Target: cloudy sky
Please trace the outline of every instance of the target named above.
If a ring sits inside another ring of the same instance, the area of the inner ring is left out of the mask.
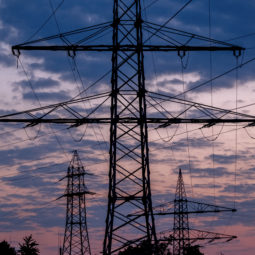
[[[107,198],[109,134],[109,125],[83,125],[77,128],[71,128],[67,125],[37,125],[33,127],[13,123],[1,124],[0,143],[0,240],[7,239],[15,248],[23,237],[32,233],[40,244],[41,254],[56,255],[62,242],[65,222],[65,201],[56,199],[64,193],[66,182],[58,180],[64,176],[72,156],[71,150],[77,149],[86,169],[96,175],[87,177],[86,181],[88,188],[97,194],[87,198],[88,226],[93,254],[99,254],[102,248]],[[162,129],[155,125],[149,126],[150,157],[153,204],[155,205],[173,200],[179,167],[183,170],[188,198],[208,203],[237,208],[236,213],[190,217],[190,227],[238,236],[238,239],[228,243],[211,243],[203,248],[204,254],[251,254],[254,248],[255,222],[255,170],[254,161],[255,129],[245,123],[236,125],[230,124],[219,124],[209,128],[201,129],[202,125],[173,125]],[[88,43],[111,42],[111,26],[113,1],[107,0],[78,0],[74,1],[62,0],[0,0],[0,82],[1,88],[0,115],[9,114],[60,102],[70,99],[78,95],[86,96],[110,92],[110,86],[111,53],[79,52],[73,59],[65,52],[56,52],[22,51],[19,58],[12,55],[11,46],[44,37],[103,23],[107,24],[104,30],[95,40]],[[204,0],[193,0],[184,10],[168,23],[168,27],[231,43],[247,48],[238,59],[231,52],[193,52],[186,54],[182,61],[176,52],[166,53],[145,53],[145,65],[146,87],[148,91],[165,95],[178,95],[187,90],[191,90],[177,98],[228,109],[255,116],[254,95],[255,75],[254,71],[255,43],[254,18],[255,1],[227,0],[216,1]],[[188,1],[180,0],[142,0],[144,20],[161,25],[171,17]],[[148,103],[148,115],[155,116],[160,113],[177,115],[188,107],[176,102],[156,99],[162,104]],[[103,97],[75,104],[75,108],[83,116],[105,100],[102,106],[91,116],[109,116],[109,99]],[[157,220],[157,231],[172,229],[174,219],[166,217]],[[199,109],[190,108],[185,117],[206,117]],[[71,117],[71,114],[60,109],[51,116]],[[190,44],[209,46],[210,42],[193,39]],[[71,42],[84,39],[84,33],[70,37]],[[41,44],[63,44],[62,40],[52,40]],[[187,39],[171,34],[171,37],[184,43]],[[144,30],[144,40],[149,37],[149,32]],[[22,114],[17,117],[26,118],[27,114]],[[211,82],[206,82],[214,77],[219,77]],[[158,36],[154,42],[161,41]]]

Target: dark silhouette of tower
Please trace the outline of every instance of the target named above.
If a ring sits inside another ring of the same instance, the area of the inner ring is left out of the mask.
[[[174,216],[173,237],[173,253],[174,255],[178,255],[185,254],[185,248],[190,246],[189,226],[188,213],[188,201],[187,201],[185,189],[181,170],[180,168],[178,178],[174,203]]]
[[[76,149],[73,153],[72,161],[71,159],[65,178],[67,178],[67,185],[65,193],[62,197],[66,197],[66,217],[65,232],[64,237],[63,246],[61,250],[61,255],[91,255],[91,251],[87,226],[86,215],[86,194],[95,194],[87,190],[85,183],[84,178],[87,173],[84,168],[77,152]]]
[[[165,231],[160,234],[168,237],[161,241],[168,241],[172,243],[173,251],[173,255],[183,255],[190,254],[189,252],[195,243],[200,242],[209,242],[211,243],[216,240],[224,240],[228,242],[238,237],[229,235],[194,229],[190,228],[189,223],[189,214],[217,213],[222,212],[236,212],[236,209],[213,205],[205,203],[198,202],[187,199],[183,177],[181,169],[179,169],[178,179],[176,189],[175,197],[174,201],[158,206],[154,208],[154,215],[174,215],[174,222],[172,231]]]
[[[149,156],[146,106],[143,44],[142,17],[140,0],[124,1],[114,0],[113,21],[113,32],[112,73],[111,81],[112,85],[111,114],[110,143],[109,195],[108,196],[108,205],[103,253],[109,255],[118,251],[133,243],[146,239],[149,245],[156,242],[156,234],[152,208],[150,181]],[[141,207],[144,213],[142,217],[130,218],[126,215]],[[136,120],[132,123],[122,123],[120,120],[126,117]],[[125,51],[119,50],[119,47],[128,45],[129,50]]]

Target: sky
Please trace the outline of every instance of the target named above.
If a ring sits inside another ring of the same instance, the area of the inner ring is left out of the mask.
[[[23,237],[32,234],[40,245],[41,254],[53,255],[58,253],[58,247],[62,245],[65,222],[65,200],[55,200],[65,192],[66,180],[58,181],[65,175],[74,149],[78,151],[86,170],[95,175],[86,177],[86,184],[89,190],[97,194],[87,197],[87,217],[92,253],[99,254],[102,250],[107,201],[108,175],[109,125],[83,125],[73,129],[66,125],[39,125],[25,128],[25,124],[1,123],[0,142],[0,241],[5,239],[17,248]],[[191,199],[238,209],[235,213],[210,214],[202,217],[197,214],[190,218],[190,226],[197,229],[238,236],[236,240],[226,243],[211,243],[201,249],[205,254],[250,255],[254,251],[255,219],[255,175],[254,156],[255,132],[254,127],[246,127],[247,123],[236,124],[218,124],[208,128],[202,128],[203,124],[176,125],[160,128],[154,124],[149,126],[151,185],[153,206],[173,200],[179,168],[182,168],[187,196]],[[79,52],[72,58],[65,52],[56,52],[22,51],[18,58],[12,54],[11,46],[36,39],[106,22],[111,22],[113,1],[107,0],[90,1],[42,0],[34,1],[0,0],[0,115],[9,114],[65,101],[76,96],[86,89],[82,96],[87,96],[110,91],[111,53]],[[237,59],[232,52],[191,52],[185,55],[182,61],[176,52],[165,53],[145,52],[145,66],[146,88],[151,92],[173,96],[191,90],[178,98],[216,107],[234,110],[238,107],[238,112],[255,116],[254,97],[255,74],[254,70],[255,44],[254,17],[255,1],[227,0],[216,1],[204,0],[193,0],[184,10],[168,23],[168,27],[238,45],[246,49]],[[176,13],[187,1],[180,0],[142,0],[144,20],[161,25]],[[183,111],[185,106],[164,100],[156,109],[148,103],[148,115],[155,116],[160,113],[174,115]],[[75,108],[82,114],[89,112],[104,100],[102,98],[75,104]],[[165,216],[156,220],[157,232],[173,228],[173,218]],[[111,102],[107,100],[92,116],[109,116]],[[88,43],[111,42],[111,27],[95,40]],[[193,107],[187,112],[186,117],[201,117],[201,112]],[[209,45],[209,43],[193,39],[190,43],[194,45]],[[72,115],[60,109],[53,114],[69,117]],[[52,40],[44,43],[64,44],[61,40]],[[82,39],[83,34],[69,38],[75,41]],[[157,36],[151,42],[161,42]],[[213,77],[219,77],[211,82],[206,82]],[[52,10],[57,8],[56,15],[52,15]],[[148,32],[144,31],[144,38],[148,38]],[[172,35],[179,41],[178,35]],[[27,118],[27,114],[18,115]]]

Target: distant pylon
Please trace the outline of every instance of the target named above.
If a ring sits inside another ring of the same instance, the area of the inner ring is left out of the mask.
[[[72,160],[71,160],[67,171],[67,175],[62,179],[67,178],[67,185],[65,193],[62,197],[66,197],[67,204],[66,205],[66,217],[65,232],[62,251],[61,250],[61,255],[91,255],[91,251],[87,226],[86,215],[86,205],[85,194],[93,194],[95,193],[89,192],[85,184],[84,178],[85,174],[89,174],[85,170],[79,157],[78,152],[74,149]]]
[[[185,253],[185,248],[190,246],[189,228],[188,213],[188,204],[187,200],[186,195],[181,169],[179,169],[178,182],[177,182],[175,198],[174,203],[174,216],[173,237],[173,254],[176,255],[184,255]]]
[[[163,215],[174,214],[174,224],[171,239],[173,246],[173,255],[183,255],[192,254],[192,245],[199,241],[206,241],[210,243],[216,240],[226,240],[227,242],[238,237],[229,235],[199,230],[195,229],[191,229],[189,225],[189,214],[208,213],[231,212],[235,212],[235,209],[219,206],[188,200],[186,195],[184,183],[181,169],[179,169],[179,173],[178,178],[175,197],[173,205],[174,205],[174,210],[172,211],[169,206],[166,210],[166,206],[158,212],[156,208],[154,209],[155,215]],[[196,247],[200,247],[197,244]],[[170,204],[168,202],[168,207]]]

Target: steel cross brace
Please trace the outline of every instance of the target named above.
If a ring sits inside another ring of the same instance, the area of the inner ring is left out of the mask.
[[[72,45],[64,46],[66,45],[61,46],[57,45],[46,46],[16,45],[12,47],[13,54],[16,55],[16,51],[24,50],[37,51],[35,50],[46,51],[65,51],[69,52],[84,51],[93,51],[104,52],[116,50],[113,45]],[[244,48],[237,46],[184,46],[159,45],[142,45],[143,51],[156,51],[160,52],[175,51],[179,52],[194,51],[226,51],[241,52]],[[119,45],[117,48],[118,51],[129,52],[138,50],[136,45]]]
[[[28,118],[24,119],[20,118],[12,118],[14,119],[6,118],[0,118],[0,123],[29,123],[28,126],[33,126],[42,123],[66,124],[74,124],[70,127],[77,127],[84,124],[111,124],[111,118],[84,118],[80,119],[74,118],[59,118],[45,119],[37,118],[39,119]],[[249,125],[255,123],[255,118],[235,119],[210,119],[180,118],[147,118],[146,121],[147,124],[161,124],[163,125],[158,127],[163,127],[168,126],[172,124],[186,124],[184,123],[193,124],[208,124],[212,125],[222,123],[250,123]],[[135,123],[139,124],[140,120],[139,118],[120,118],[114,121],[117,123],[129,123],[133,124]]]

